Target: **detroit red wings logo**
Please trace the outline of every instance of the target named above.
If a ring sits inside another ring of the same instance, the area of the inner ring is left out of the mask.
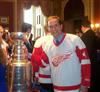
[[[52,58],[52,64],[56,67],[62,62],[66,59],[70,59],[71,58],[71,54],[73,53],[68,53],[66,54],[57,56]]]

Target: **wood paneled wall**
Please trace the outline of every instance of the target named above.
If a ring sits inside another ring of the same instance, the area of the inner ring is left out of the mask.
[[[9,29],[9,31],[14,31],[14,21],[13,8],[13,2],[4,2],[0,1],[0,14],[1,20],[0,20],[2,25],[5,27],[8,27]],[[7,21],[7,23],[3,23],[2,20],[2,18],[7,18],[8,23]]]

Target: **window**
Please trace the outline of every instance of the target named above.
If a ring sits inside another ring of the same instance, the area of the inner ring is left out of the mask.
[[[43,14],[41,10],[41,7],[36,7],[32,6],[30,9],[26,10],[24,10],[24,22],[32,24],[32,29],[33,39],[37,38],[39,36],[44,36],[45,35],[44,30],[45,20],[46,18]]]

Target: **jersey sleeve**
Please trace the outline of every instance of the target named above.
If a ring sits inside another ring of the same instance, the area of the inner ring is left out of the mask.
[[[41,67],[46,67],[46,64],[50,63],[47,61],[49,61],[47,56],[45,52],[44,53],[42,45],[43,44],[42,40],[43,42],[42,38],[38,40],[37,40],[34,46],[34,48],[32,54],[31,61],[33,66],[33,70],[37,72],[40,66]]]
[[[85,86],[89,87],[90,85],[90,71],[91,73],[90,61],[89,57],[86,46],[85,45],[82,40],[78,37],[75,39],[76,41],[75,45],[76,43],[76,53],[80,61],[81,65],[81,69],[82,75],[81,73],[82,79],[82,85]]]

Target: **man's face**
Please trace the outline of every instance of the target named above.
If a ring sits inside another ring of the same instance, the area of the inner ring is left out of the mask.
[[[31,33],[31,29],[30,28],[26,31],[28,32],[25,32],[26,38],[29,39]]]
[[[81,29],[84,34],[85,28],[84,26],[83,26],[81,26]]]
[[[62,25],[60,25],[57,19],[52,19],[48,21],[48,30],[51,34],[51,36],[52,34],[55,38],[59,36],[62,30]]]

